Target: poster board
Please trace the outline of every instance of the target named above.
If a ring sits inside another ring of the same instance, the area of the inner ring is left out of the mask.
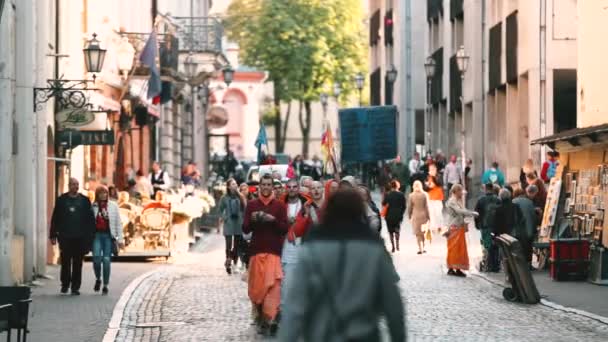
[[[339,110],[339,117],[341,141],[341,158],[342,162],[366,162],[390,159],[397,157],[397,108],[394,106],[375,106],[373,107],[362,107],[343,109]]]
[[[561,193],[562,184],[562,180],[557,177],[551,178],[551,181],[548,190],[547,199],[541,224],[540,233],[540,239],[547,242],[550,237],[551,233],[551,229],[555,224],[558,211],[558,207]]]

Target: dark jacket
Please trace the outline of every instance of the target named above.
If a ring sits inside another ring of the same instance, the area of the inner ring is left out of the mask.
[[[390,191],[385,197],[382,203],[383,206],[388,204],[388,209],[385,218],[386,221],[389,226],[399,224],[403,219],[404,214],[406,209],[406,200],[404,194],[398,191]]]
[[[475,207],[475,211],[479,213],[479,214],[475,219],[476,228],[482,230],[488,230],[492,229],[491,224],[493,221],[494,210],[500,203],[499,197],[492,193],[487,193],[480,197]]]
[[[507,200],[502,200],[500,204],[495,210],[494,223],[491,231],[497,236],[503,234],[513,234],[513,232],[520,231],[525,224],[524,219],[519,206],[509,199]]]
[[[512,232],[514,236],[520,241],[524,239],[531,241],[535,238],[540,220],[537,213],[533,202],[528,198],[524,196],[514,198],[513,203],[519,206],[520,209],[523,216],[524,224],[521,228],[525,228],[520,230]]]
[[[58,198],[55,205],[51,219],[50,238],[56,238],[60,240],[64,238],[83,238],[92,240],[95,233],[95,220],[91,203],[86,196],[78,193],[76,197],[72,197],[66,193]]]

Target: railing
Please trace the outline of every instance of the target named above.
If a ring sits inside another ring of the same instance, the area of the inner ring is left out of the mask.
[[[181,52],[205,53],[222,54],[222,49],[223,26],[217,18],[209,17],[174,17],[170,19],[177,27],[176,35],[180,43],[179,50]]]

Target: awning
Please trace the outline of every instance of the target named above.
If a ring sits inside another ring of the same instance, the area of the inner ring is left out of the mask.
[[[119,102],[107,97],[102,94],[95,91],[90,93],[89,103],[97,106],[104,109],[104,110],[108,110],[116,112],[120,112],[121,106]]]
[[[529,144],[534,145],[547,145],[552,148],[554,148],[557,142],[567,142],[574,147],[579,146],[583,143],[583,140],[588,140],[592,143],[599,143],[606,140],[605,134],[608,134],[608,123],[605,124],[581,128],[578,128],[560,132],[556,134],[534,140]]]

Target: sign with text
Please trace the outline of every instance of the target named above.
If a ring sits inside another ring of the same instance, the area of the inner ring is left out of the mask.
[[[70,148],[81,145],[114,145],[115,140],[114,137],[114,130],[107,130],[85,131],[69,130],[59,131],[59,136],[60,142],[67,144],[69,149]]]
[[[341,151],[341,160],[344,162],[364,162],[391,159],[397,157],[397,108],[394,106],[378,106],[374,107],[366,107],[343,109],[339,111]]]

